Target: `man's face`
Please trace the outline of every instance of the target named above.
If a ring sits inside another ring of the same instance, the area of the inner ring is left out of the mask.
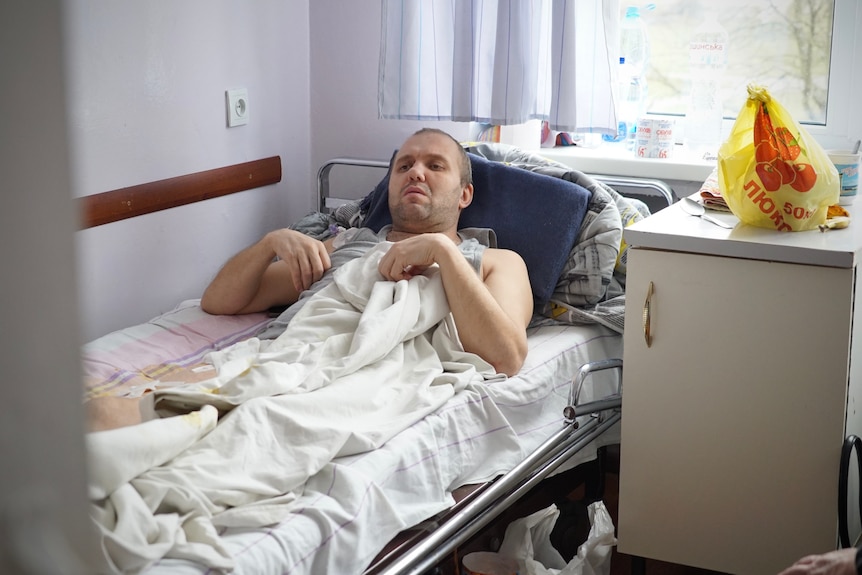
[[[394,160],[389,183],[389,206],[396,229],[418,233],[442,231],[456,225],[461,210],[469,204],[472,198],[472,186],[462,186],[461,181],[461,168],[459,152],[456,148],[457,144],[443,134],[424,133],[409,137],[399,150]]]

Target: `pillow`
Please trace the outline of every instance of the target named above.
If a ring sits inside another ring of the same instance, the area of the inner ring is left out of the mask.
[[[549,300],[566,263],[570,251],[575,242],[590,199],[590,193],[581,186],[569,181],[492,161],[473,154],[468,154],[472,164],[474,192],[473,202],[461,212],[459,228],[474,227],[490,228],[494,230],[499,248],[509,249],[519,253],[526,263],[535,301],[542,304]],[[388,191],[389,173],[363,201],[360,208],[367,213],[362,225],[377,231],[392,221],[388,206]]]

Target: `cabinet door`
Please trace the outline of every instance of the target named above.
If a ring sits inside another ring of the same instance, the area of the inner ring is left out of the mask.
[[[636,249],[629,251],[624,362],[619,524],[619,550],[624,553],[732,573],[775,573],[805,554],[835,548],[836,539],[838,464],[843,436],[848,374],[853,270]],[[650,281],[654,285],[651,300],[651,346],[647,346],[642,326],[643,307]]]

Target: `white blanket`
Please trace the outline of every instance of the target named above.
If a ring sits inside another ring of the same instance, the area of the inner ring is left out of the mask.
[[[92,514],[100,528],[106,558],[117,571],[137,572],[163,557],[187,558],[215,569],[230,570],[234,562],[219,540],[217,526],[261,527],[285,518],[307,479],[336,457],[372,450],[437,408],[469,383],[496,377],[493,368],[476,355],[462,351],[437,268],[406,281],[384,282],[377,269],[378,260],[392,244],[385,242],[337,271],[333,283],[315,295],[280,337],[268,343],[253,339],[211,355],[218,374],[208,381],[157,391],[157,407],[190,413],[182,416],[160,419],[137,426],[90,434]],[[217,421],[215,407],[224,415]]]

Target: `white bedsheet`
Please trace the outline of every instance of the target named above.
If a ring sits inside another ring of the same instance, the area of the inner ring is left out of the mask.
[[[622,356],[622,338],[610,329],[598,326],[547,326],[530,330],[528,338],[530,349],[526,362],[518,376],[489,384],[472,384],[446,402],[443,407],[402,431],[377,450],[333,460],[308,480],[286,519],[274,525],[255,530],[232,528],[219,530],[221,542],[234,560],[236,573],[253,575],[278,574],[361,573],[387,542],[400,532],[448,508],[453,502],[450,492],[461,485],[489,480],[512,467],[563,425],[562,411],[567,402],[571,378],[584,362]],[[215,572],[187,561],[165,558],[146,570],[147,575],[198,575]],[[620,442],[618,425],[572,458],[571,466],[595,458],[595,448]],[[594,394],[603,395],[614,382],[603,381]]]
[[[570,379],[583,362],[622,355],[621,338],[610,330],[597,326],[547,326],[529,331],[530,354],[518,377],[484,383],[480,378],[469,381],[461,392],[451,396],[443,406],[406,427],[378,449],[339,457],[323,464],[287,502],[274,499],[272,510],[258,504],[260,512],[274,512],[280,519],[262,528],[220,526],[213,531],[207,514],[184,519],[198,543],[188,541],[184,544],[197,554],[218,550],[210,559],[213,568],[180,557],[160,559],[144,570],[151,574],[216,573],[233,565],[236,573],[251,574],[278,573],[360,573],[386,543],[399,532],[445,509],[452,503],[450,491],[464,484],[488,480],[512,467],[561,425]],[[179,516],[159,515],[160,524],[141,535],[163,549],[172,545],[169,534],[178,529]],[[249,352],[238,347],[216,358],[225,363],[243,358]],[[149,513],[148,507],[131,505],[128,517],[133,525]],[[617,429],[603,435],[594,446],[619,442]],[[594,458],[594,448],[578,454],[572,464]],[[182,500],[190,492],[179,488],[168,499]],[[97,506],[94,511],[98,521],[101,513],[110,514],[113,509]],[[105,545],[110,548],[115,544],[108,538]],[[211,471],[218,476],[220,467]],[[120,488],[128,491],[131,483]],[[190,406],[200,402],[192,398]]]
[[[498,378],[489,364],[460,347],[437,267],[408,281],[382,281],[376,265],[391,243],[385,242],[336,271],[333,283],[313,297],[280,338],[268,343],[253,339],[212,355],[219,374],[204,382],[156,391],[156,406],[184,410],[203,409],[193,421],[209,421],[210,425],[186,425],[171,418],[152,421],[138,427],[148,438],[143,442],[128,441],[135,427],[96,433],[89,443],[94,461],[91,488],[109,561],[124,573],[138,569],[166,556],[191,559],[214,569],[232,569],[232,557],[219,541],[217,527],[256,528],[284,521],[307,480],[333,459],[376,449],[400,431],[429,414],[469,384]],[[211,406],[227,412],[215,426]],[[167,462],[153,460],[161,452],[173,457]]]

